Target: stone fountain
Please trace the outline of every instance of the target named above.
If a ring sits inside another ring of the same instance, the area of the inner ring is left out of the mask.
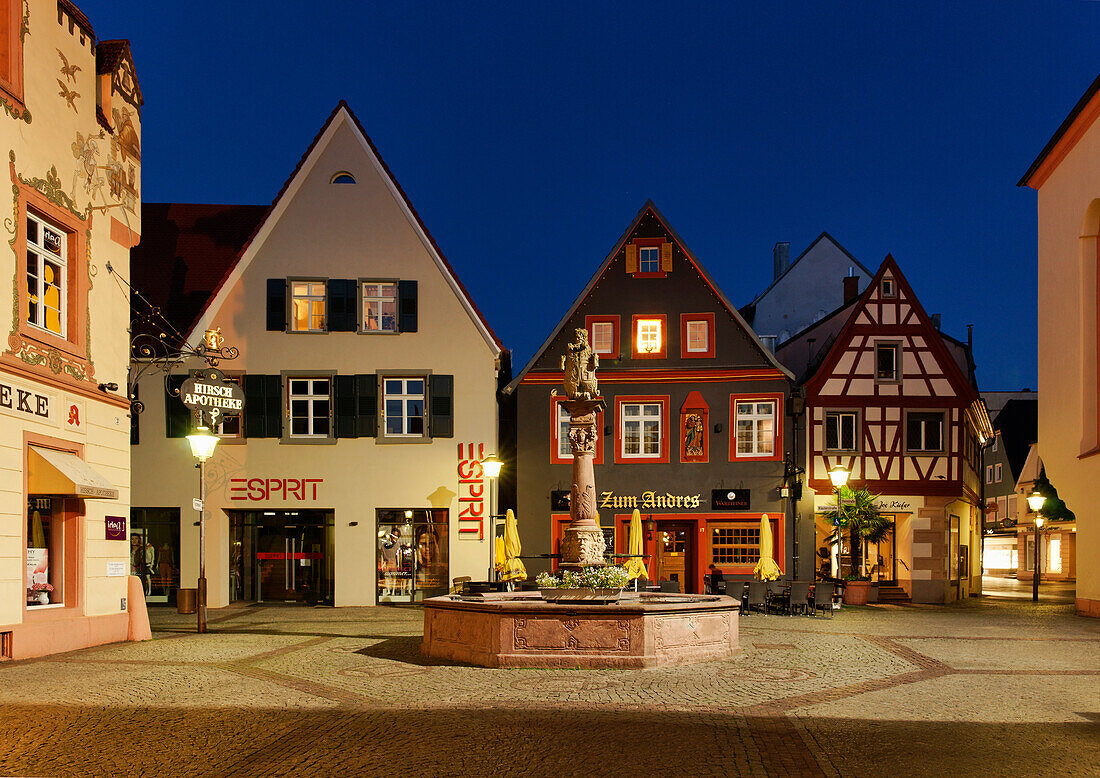
[[[447,595],[424,600],[424,633],[421,652],[427,657],[492,667],[631,668],[665,666],[729,658],[738,654],[738,602],[731,597],[625,592],[617,603],[587,604],[544,601],[539,591],[476,595]],[[598,438],[597,413],[606,407],[597,387],[598,356],[590,348],[586,329],[578,329],[561,360],[567,399],[563,404],[570,416],[569,438],[573,452],[570,522],[563,535],[559,568],[576,569],[605,564],[603,534],[599,524],[592,459]]]

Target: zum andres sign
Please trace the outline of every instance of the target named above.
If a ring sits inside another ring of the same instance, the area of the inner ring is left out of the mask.
[[[605,491],[600,494],[599,508],[604,509],[636,508],[643,510],[662,508],[700,508],[700,495],[674,495],[668,492],[659,494],[652,491],[646,491],[639,495],[617,495],[611,491]]]
[[[180,386],[180,399],[192,412],[201,426],[214,427],[218,424],[219,417],[223,415],[239,415],[244,409],[244,392],[240,385],[232,381],[227,380],[222,372],[214,368],[207,368],[193,373]]]

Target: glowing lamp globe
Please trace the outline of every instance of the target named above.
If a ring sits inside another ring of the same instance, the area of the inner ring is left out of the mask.
[[[496,478],[499,476],[503,466],[503,462],[495,454],[491,454],[482,461],[483,468],[486,476],[490,478]]]
[[[201,462],[204,462],[212,456],[219,438],[210,432],[208,428],[200,427],[192,434],[187,436],[193,456]]]
[[[829,476],[834,488],[840,488],[845,486],[850,474],[850,472],[844,467],[838,464],[829,470]]]

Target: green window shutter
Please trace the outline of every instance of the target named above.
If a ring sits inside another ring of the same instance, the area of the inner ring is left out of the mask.
[[[334,430],[336,438],[353,438],[358,437],[358,398],[356,392],[356,380],[354,375],[336,375],[333,380],[334,400]]]
[[[263,409],[266,437],[280,438],[282,434],[283,415],[282,388],[283,381],[280,375],[263,375],[264,385],[264,396]]]
[[[243,379],[243,385],[245,396],[244,421],[244,434],[246,438],[281,437],[282,427],[281,377],[277,375],[260,375],[246,374]]]
[[[267,308],[266,331],[287,331],[287,281],[283,278],[277,279],[267,279]]]
[[[178,438],[185,437],[191,433],[192,421],[191,411],[183,403],[179,394],[179,390],[187,375],[168,375],[165,380],[165,404],[166,436],[170,438]]]
[[[377,436],[378,416],[378,381],[377,376],[372,374],[367,375],[362,374],[354,376],[358,403],[357,412],[357,429],[359,437],[373,437]]]
[[[400,332],[418,332],[418,282],[414,280],[403,280],[398,282],[398,319],[398,328]]]
[[[429,378],[429,433],[431,437],[450,438],[454,437],[453,390],[453,375],[437,375],[433,374]]]

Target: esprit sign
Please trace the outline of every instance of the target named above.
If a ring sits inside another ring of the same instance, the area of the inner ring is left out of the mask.
[[[180,391],[180,400],[198,417],[199,423],[209,427],[216,426],[221,415],[239,415],[244,409],[244,391],[237,383],[226,380],[224,374],[212,367],[200,371],[196,371],[181,384]]]
[[[669,493],[657,493],[653,491],[646,491],[639,495],[618,495],[611,491],[605,491],[600,494],[599,507],[613,509],[630,508],[645,509],[666,508],[700,508],[700,495],[676,495]]]
[[[482,463],[484,456],[484,444],[460,444],[458,446],[458,461],[457,470],[459,486],[458,500],[459,504],[458,527],[459,538],[474,539],[480,540],[484,538],[485,501],[486,495],[484,469]]]
[[[256,501],[277,500],[316,501],[318,496],[318,486],[323,483],[323,478],[236,478],[230,479],[230,501]]]

